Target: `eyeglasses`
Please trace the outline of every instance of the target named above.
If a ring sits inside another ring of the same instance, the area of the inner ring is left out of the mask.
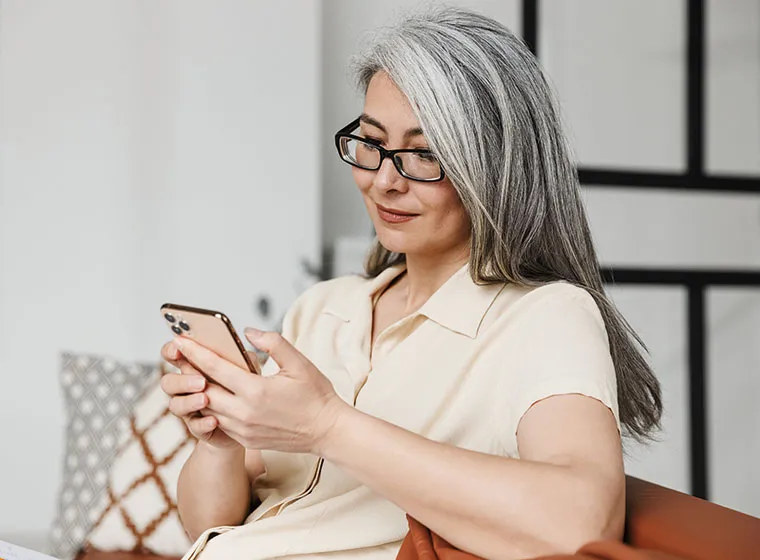
[[[388,150],[368,139],[351,134],[359,125],[361,119],[357,118],[335,134],[335,144],[341,159],[354,167],[374,171],[378,170],[385,158],[390,158],[400,175],[411,180],[425,182],[436,182],[442,180],[445,175],[439,160],[433,153],[425,149],[410,149]]]

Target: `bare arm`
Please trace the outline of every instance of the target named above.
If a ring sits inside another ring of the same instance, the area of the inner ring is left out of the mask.
[[[562,395],[548,398],[536,404],[524,415],[518,430],[518,442],[522,459],[518,460],[472,452],[432,441],[352,409],[343,410],[330,433],[321,444],[319,453],[388,499],[459,548],[487,558],[528,558],[546,554],[572,552],[588,541],[603,538],[621,538],[624,518],[624,475],[619,434],[612,414],[600,401],[579,395]]]
[[[252,488],[252,481],[261,474],[260,465],[260,451],[246,451],[241,446],[230,449],[218,448],[199,440],[195,449],[183,467],[178,481],[178,511],[184,527],[192,539],[196,539],[202,532],[209,528],[224,525],[240,525],[254,506]]]
[[[218,426],[218,418],[203,414],[210,401],[205,391],[209,389],[207,380],[180,354],[172,343],[167,343],[162,350],[163,357],[180,370],[182,374],[168,373],[163,376],[161,382],[162,389],[171,397],[169,405],[170,411],[185,422],[189,430],[198,440],[195,448],[183,467],[179,478],[177,491],[178,513],[186,531],[191,538],[196,539],[203,531],[216,526],[241,524],[253,506],[252,499],[252,483],[265,471],[260,450],[247,450],[224,433]]]
[[[231,450],[215,448],[199,440],[194,451],[183,467],[179,479],[177,493],[178,512],[187,533],[194,540],[208,528],[221,525],[239,525],[244,519],[249,507],[251,493],[249,480],[244,465],[244,450],[240,448]]]

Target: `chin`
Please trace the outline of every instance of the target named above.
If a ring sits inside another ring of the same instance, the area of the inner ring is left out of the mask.
[[[408,234],[404,234],[397,231],[388,232],[390,231],[375,228],[379,243],[386,249],[389,251],[397,253],[405,253],[413,252],[416,245],[409,238]]]
[[[378,236],[378,240],[381,245],[387,250],[396,253],[401,253],[405,254],[409,252],[409,248],[407,244],[403,243],[396,242],[392,242],[383,238],[382,236]]]

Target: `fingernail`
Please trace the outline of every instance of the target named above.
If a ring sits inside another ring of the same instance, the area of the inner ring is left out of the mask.
[[[257,329],[249,327],[248,327],[244,329],[244,331],[245,335],[250,339],[258,339],[263,333],[263,332]]]
[[[183,346],[183,342],[179,336],[178,336],[173,339],[173,343],[176,347],[176,348],[181,350]]]
[[[206,397],[204,393],[200,393],[195,396],[193,402],[195,407],[199,409],[205,407],[206,403]]]
[[[205,386],[205,378],[198,376],[194,376],[190,381],[190,386],[191,390],[198,391],[203,390]]]

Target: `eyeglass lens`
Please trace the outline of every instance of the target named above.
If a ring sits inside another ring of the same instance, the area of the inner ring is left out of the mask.
[[[394,155],[396,166],[406,175],[411,178],[416,178],[424,180],[437,179],[441,174],[441,169],[438,160],[431,154],[425,153],[403,152]],[[343,137],[341,141],[342,151],[349,160],[359,166],[369,169],[379,169],[381,155],[376,146],[351,138]]]

